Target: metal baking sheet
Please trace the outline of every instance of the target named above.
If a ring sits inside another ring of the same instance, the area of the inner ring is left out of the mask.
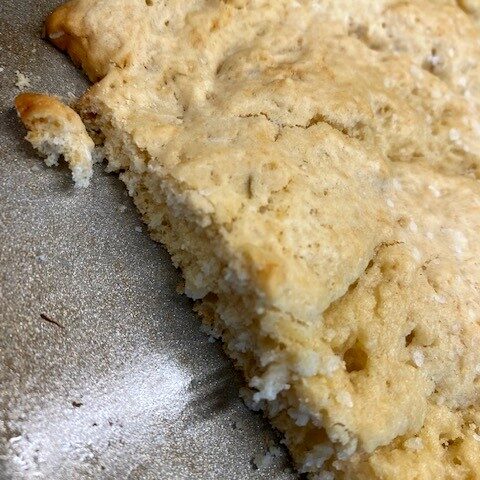
[[[28,77],[32,90],[49,92],[66,98],[83,93],[89,83],[66,57],[41,39],[42,19],[61,2],[50,0],[0,0],[0,440],[0,479],[9,479],[223,479],[296,479],[285,450],[270,465],[255,470],[251,458],[264,452],[276,435],[261,415],[248,411],[237,395],[242,382],[217,343],[212,343],[202,331],[189,301],[175,291],[180,278],[162,247],[149,240],[120,181],[97,166],[92,186],[86,190],[74,190],[66,167],[47,169],[23,138],[25,134],[12,108],[18,72]]]

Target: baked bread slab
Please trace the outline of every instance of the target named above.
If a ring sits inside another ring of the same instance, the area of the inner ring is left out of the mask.
[[[95,84],[75,106],[95,142],[103,147],[110,170],[119,171],[153,236],[165,245],[185,277],[185,293],[198,301],[198,311],[245,376],[251,390],[247,400],[265,412],[282,432],[300,470],[323,480],[480,479],[480,332],[479,257],[480,197],[479,82],[480,40],[477,2],[432,1],[302,0],[214,0],[206,1],[74,0],[56,10],[46,22],[46,36],[83,68]]]

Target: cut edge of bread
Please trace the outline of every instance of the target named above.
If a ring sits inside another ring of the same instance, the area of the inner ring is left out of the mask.
[[[76,186],[87,187],[91,177],[95,154],[95,143],[86,131],[90,129],[94,138],[101,132],[102,149],[107,161],[107,171],[121,171],[120,175],[148,227],[152,238],[162,243],[170,253],[175,266],[181,268],[185,281],[185,294],[197,302],[196,308],[207,330],[222,341],[225,350],[245,376],[249,388],[243,388],[241,394],[248,407],[256,411],[262,410],[285,436],[285,440],[301,472],[319,473],[326,462],[336,454],[337,458],[346,458],[356,451],[357,438],[345,436],[341,440],[333,433],[332,426],[326,425],[289,391],[292,378],[308,377],[314,372],[322,372],[327,376],[341,366],[341,359],[316,357],[309,362],[309,367],[294,371],[287,357],[272,361],[271,355],[276,346],[268,344],[272,339],[262,334],[261,318],[266,312],[261,298],[238,259],[233,258],[222,243],[221,235],[195,215],[173,186],[166,181],[153,193],[150,176],[137,166],[148,162],[145,155],[128,136],[115,127],[105,108],[83,105],[87,110],[82,112],[85,124],[76,112],[52,96],[36,94],[21,94],[15,102],[19,115],[29,132],[26,138],[39,152],[46,156],[46,165],[55,165],[62,154],[69,164]],[[89,118],[94,119],[89,126]]]
[[[196,302],[196,309],[207,332],[222,340],[223,348],[243,374],[248,386],[240,392],[247,406],[254,411],[262,411],[285,436],[285,441],[300,472],[316,475],[325,473],[324,467],[331,467],[335,459],[346,460],[357,451],[358,439],[344,428],[340,433],[333,419],[323,418],[309,408],[291,389],[292,384],[318,374],[328,378],[338,369],[344,367],[343,360],[338,356],[320,352],[302,352],[303,358],[293,358],[291,351],[277,357],[280,345],[265,330],[266,320],[279,314],[265,302],[241,257],[228,249],[216,227],[197,214],[169,178],[153,175],[144,168],[151,162],[147,152],[139,148],[129,134],[119,128],[106,105],[91,104],[87,95],[77,107],[93,136],[101,132],[107,170],[120,172],[120,176],[148,228],[151,237],[164,245],[169,252],[176,267],[181,269],[185,282],[185,294]]]

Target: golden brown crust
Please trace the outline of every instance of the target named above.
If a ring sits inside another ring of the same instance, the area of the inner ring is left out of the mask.
[[[48,118],[52,121],[60,122],[71,125],[71,128],[76,128],[81,131],[86,129],[79,115],[72,109],[64,104],[59,100],[51,96],[30,92],[26,92],[17,96],[15,100],[15,106],[23,122],[28,129],[33,128],[36,122],[43,118]]]
[[[99,70],[98,66],[89,61],[88,46],[85,38],[75,32],[75,25],[71,22],[72,15],[78,2],[73,0],[59,7],[50,14],[45,23],[45,28],[44,35],[59,49],[67,52],[75,64],[83,69],[87,74],[92,82],[98,81],[103,75]]]
[[[117,19],[115,15],[117,8],[114,1],[105,3],[94,0],[72,0],[54,10],[46,20],[44,28],[44,35],[59,49],[67,52],[77,66],[81,67],[92,82],[96,82],[105,76],[111,68],[116,66],[123,67],[129,64],[132,49],[136,44],[135,39],[140,37],[139,32],[143,29],[144,19],[139,14],[147,5],[142,2],[133,2],[129,5],[123,5],[123,13],[128,16],[132,23],[124,28],[118,28]],[[102,18],[104,29],[99,31],[97,22],[98,18]]]

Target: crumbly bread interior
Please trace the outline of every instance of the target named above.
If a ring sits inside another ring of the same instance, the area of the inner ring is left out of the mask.
[[[45,158],[45,162],[47,166],[57,165],[59,160],[62,155],[72,172],[72,177],[77,187],[87,187],[93,174],[92,166],[94,162],[94,150],[95,144],[88,134],[82,121],[76,112],[54,97],[32,93],[24,93],[16,97],[15,105],[19,115],[28,130],[27,139]]]
[[[181,268],[186,281],[185,291],[191,298],[200,299],[197,310],[214,335],[222,338],[227,352],[248,379],[252,392],[246,394],[251,407],[264,410],[286,437],[287,443],[302,472],[331,473],[336,478],[370,479],[375,478],[410,479],[419,472],[446,478],[465,478],[475,472],[480,453],[480,415],[476,407],[480,368],[477,282],[479,267],[475,253],[476,233],[480,227],[480,188],[475,180],[447,177],[420,166],[399,164],[392,168],[392,177],[385,185],[385,202],[391,211],[394,224],[374,250],[366,268],[339,299],[331,303],[318,320],[295,316],[268,304],[263,294],[255,290],[249,271],[210,221],[193,215],[191,206],[172,194],[173,188],[148,172],[134,171],[152,161],[122,134],[109,124],[101,126],[108,156],[122,162],[132,161],[136,168],[126,168],[121,175],[154,238],[167,247],[176,266]]]
[[[110,170],[119,171],[154,238],[165,245],[185,277],[185,293],[198,302],[198,311],[247,378],[251,406],[263,409],[285,436],[286,442],[300,470],[323,480],[480,479],[480,447],[480,297],[479,293],[480,149],[478,104],[480,100],[480,39],[477,1],[420,0],[400,1],[335,0],[315,1],[259,0],[136,2],[124,0],[76,0],[55,11],[47,22],[46,33],[57,46],[68,51],[96,83],[76,105],[92,137],[103,146]]]

